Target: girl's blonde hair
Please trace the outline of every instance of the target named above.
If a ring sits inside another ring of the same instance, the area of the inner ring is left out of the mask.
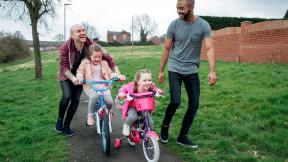
[[[138,82],[142,74],[147,73],[151,74],[152,77],[152,72],[148,69],[141,69],[137,71],[134,78],[134,85],[133,89],[134,93],[137,93],[138,91],[138,87],[137,80]]]
[[[89,46],[89,51],[87,55],[86,54],[87,58],[89,58],[90,60],[91,54],[92,56],[93,52],[101,52],[102,54],[102,47],[100,45],[96,44],[93,44]]]

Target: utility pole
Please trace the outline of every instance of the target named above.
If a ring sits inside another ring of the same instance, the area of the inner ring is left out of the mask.
[[[66,40],[66,6],[70,5],[72,4],[64,3],[64,43]]]
[[[132,54],[134,50],[133,47],[134,43],[133,36],[133,27],[134,29],[133,24],[133,15],[132,18],[132,36],[131,34],[132,40]]]

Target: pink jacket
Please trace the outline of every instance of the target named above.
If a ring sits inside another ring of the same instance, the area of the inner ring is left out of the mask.
[[[131,82],[127,84],[122,86],[121,87],[118,91],[118,95],[121,91],[122,92],[126,94],[133,94],[134,92],[134,82]],[[122,121],[127,115],[127,114],[129,107],[133,106],[133,102],[127,101],[125,101],[122,109]],[[155,90],[157,88],[155,84],[153,83],[151,87],[151,89]]]
[[[92,78],[91,61],[89,59],[85,58],[85,59],[81,61],[81,63],[78,68],[77,71],[76,77],[82,80],[84,79],[89,80],[93,79]],[[113,75],[117,75],[114,73],[112,73],[112,71],[107,62],[108,61],[102,60],[101,64],[102,76],[105,80],[109,80]],[[88,92],[91,88],[88,84],[84,84],[83,86],[85,91]]]

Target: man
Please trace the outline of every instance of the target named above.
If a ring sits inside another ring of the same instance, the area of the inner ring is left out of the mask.
[[[59,74],[58,78],[60,81],[62,92],[62,97],[60,101],[59,106],[58,118],[56,123],[55,128],[57,132],[64,132],[68,136],[74,136],[74,131],[70,129],[70,124],[79,104],[81,94],[83,89],[80,81],[75,76],[78,68],[82,60],[86,55],[88,51],[89,46],[95,42],[86,37],[85,29],[82,25],[76,24],[71,27],[70,32],[70,37],[66,43],[61,46],[60,53],[60,57]],[[103,59],[107,61],[111,69],[120,74],[120,73],[112,57],[103,49]],[[64,118],[66,112],[65,120]]]
[[[177,143],[183,145],[193,148],[197,148],[197,145],[188,139],[187,135],[199,105],[200,88],[199,75],[198,77],[202,40],[207,50],[207,54],[209,66],[208,84],[212,86],[216,83],[215,62],[214,50],[211,35],[211,28],[207,22],[194,14],[194,0],[178,0],[177,5],[177,11],[179,18],[171,22],[170,26],[168,27],[166,40],[165,39],[163,52],[160,61],[160,69],[158,77],[159,81],[163,84],[164,80],[164,69],[169,57],[168,68],[168,73],[170,96],[170,102],[166,109],[166,110],[161,129],[160,139],[163,143],[167,143],[169,138],[168,133],[169,125],[176,110],[180,105],[182,81],[184,83],[188,98],[188,108],[182,122],[182,126],[179,134],[177,138]]]

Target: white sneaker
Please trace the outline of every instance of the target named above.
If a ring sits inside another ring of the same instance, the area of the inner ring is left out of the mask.
[[[130,126],[124,123],[123,126],[123,131],[122,132],[124,136],[129,136],[130,132]]]

